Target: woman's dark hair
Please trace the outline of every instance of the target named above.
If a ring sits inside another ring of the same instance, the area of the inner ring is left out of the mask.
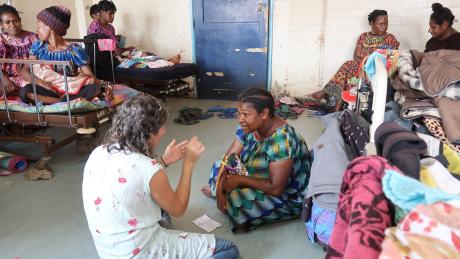
[[[0,20],[1,22],[1,18],[5,13],[9,13],[17,16],[20,21],[20,19],[19,12],[17,11],[15,7],[6,4],[2,4],[1,6],[0,4]]]
[[[241,103],[245,103],[250,104],[254,107],[259,115],[266,107],[269,111],[269,114],[272,118],[274,115],[275,107],[275,103],[274,98],[270,92],[264,89],[255,87],[254,88],[250,88],[244,91],[240,96],[239,100]]]
[[[128,152],[134,152],[141,153],[152,158],[153,154],[153,147],[149,147],[148,142],[152,134],[156,134],[167,121],[167,111],[161,105],[157,99],[149,95],[139,95],[126,100],[117,110],[113,118],[111,127],[106,133],[103,145],[106,146],[108,151],[110,152],[114,150]]]
[[[100,12],[100,9],[98,4],[95,4],[91,6],[89,10],[90,16],[92,16]]]
[[[116,6],[115,5],[112,1],[104,0],[102,0],[98,2],[99,11],[111,11],[115,13],[117,10]]]
[[[375,22],[378,16],[387,16],[388,14],[386,10],[381,10],[377,9],[373,11],[368,15],[368,19],[369,23]]]
[[[446,7],[443,7],[443,5],[439,3],[436,3],[432,4],[432,10],[433,12],[430,17],[431,20],[435,21],[436,24],[441,25],[444,21],[448,21],[449,27],[452,26],[455,17],[450,9]]]

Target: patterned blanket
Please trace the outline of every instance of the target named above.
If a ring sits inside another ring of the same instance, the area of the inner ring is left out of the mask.
[[[436,96],[432,96],[426,91],[424,86],[422,82],[422,77],[418,69],[417,70],[414,66],[411,52],[408,50],[403,51],[399,51],[399,55],[398,66],[399,77],[403,83],[407,85],[410,89],[418,90],[424,92],[427,96],[434,97],[445,97],[456,100],[460,100],[460,82],[453,83],[444,89]]]
[[[103,101],[96,101],[92,102],[88,101],[79,101],[75,100],[70,102],[70,111],[74,113],[85,112],[103,109],[103,108],[115,106],[130,98],[139,94],[138,91],[121,84],[113,85],[113,92],[114,98],[111,102]],[[14,98],[9,98],[7,102],[10,111],[14,111],[30,113],[36,113],[36,107],[22,102],[18,97]],[[62,102],[49,105],[39,106],[40,113],[63,113],[68,112],[68,106],[67,102]],[[3,100],[0,100],[0,110],[6,110],[5,104]]]

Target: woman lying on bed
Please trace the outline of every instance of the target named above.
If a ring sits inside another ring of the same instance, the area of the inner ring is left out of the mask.
[[[101,86],[101,82],[94,77],[88,65],[88,57],[80,45],[65,41],[63,37],[66,33],[70,25],[71,11],[65,7],[61,6],[52,6],[41,11],[37,16],[38,32],[39,40],[33,43],[30,52],[30,59],[46,60],[51,61],[70,61],[70,66],[66,67],[66,73],[68,77],[69,96],[69,100],[80,99],[91,101],[97,97],[109,100],[113,98],[110,86],[105,87],[105,91]],[[63,101],[66,101],[64,77],[63,76],[64,72],[61,66],[40,65],[36,64],[33,67],[34,80],[36,84],[37,100],[44,104],[51,104]],[[19,94],[21,98],[24,102],[35,101],[33,87],[30,83],[20,89]],[[26,81],[32,82],[32,78],[29,65],[25,65],[21,73]]]
[[[436,51],[436,50],[445,49],[460,50],[460,33],[453,28],[452,27],[455,17],[450,9],[445,7],[438,3],[433,3],[432,8],[433,12],[430,17],[429,27],[429,32],[433,37],[426,43],[426,47],[425,52]]]
[[[353,60],[346,61],[322,90],[309,95],[310,98],[319,100],[324,99],[328,99],[329,106],[335,111],[341,110],[343,102],[342,99],[342,92],[350,89],[354,85],[349,81],[358,75],[360,63],[369,55],[373,53],[377,49],[383,48],[398,49],[400,43],[398,41],[395,36],[387,32],[388,26],[388,15],[386,10],[375,10],[368,15],[368,21],[372,31],[362,33],[357,41],[354,53]]]
[[[37,35],[32,32],[26,31],[22,29],[21,19],[17,10],[13,7],[9,5],[4,4],[0,6],[0,20],[3,31],[0,35],[0,57],[11,59],[27,59],[29,56],[29,51],[33,42],[37,40]],[[22,64],[3,64],[2,69],[3,77],[3,82],[7,96],[14,95],[16,94],[18,89],[23,85],[23,78],[21,75]],[[0,97],[3,93],[3,88],[0,87]]]
[[[98,2],[99,15],[99,19],[92,22],[88,30],[88,35],[91,34],[101,33],[118,43],[118,39],[116,35],[114,27],[110,24],[114,21],[114,16],[117,10],[115,4],[111,1],[106,0],[102,0]],[[126,61],[126,63],[131,64],[130,60],[143,58],[149,60],[153,62],[157,62],[158,67],[167,66],[171,66],[180,62],[181,58],[180,53],[174,56],[167,60],[161,58],[152,53],[139,50],[132,46],[125,48],[121,48],[117,45],[116,53],[117,57],[120,62]]]

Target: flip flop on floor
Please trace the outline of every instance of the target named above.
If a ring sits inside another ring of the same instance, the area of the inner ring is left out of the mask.
[[[212,106],[208,108],[208,112],[225,112],[223,111],[227,109],[219,105],[214,105],[216,106]]]
[[[178,124],[189,125],[195,124],[199,122],[200,121],[189,113],[185,112],[181,112],[179,117],[174,120],[174,122]]]
[[[236,119],[236,117],[237,117],[235,113],[223,112],[219,113],[218,112],[217,116],[222,119]]]
[[[8,176],[13,174],[13,173],[5,169],[1,169],[0,167],[0,176]]]

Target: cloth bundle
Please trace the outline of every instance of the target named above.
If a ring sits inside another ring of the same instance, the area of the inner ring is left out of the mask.
[[[52,89],[58,93],[58,94],[62,95],[66,93],[65,80],[64,76],[59,73],[54,71],[52,65],[38,64],[33,64],[33,72],[36,77],[42,80],[51,84]],[[72,95],[79,93],[81,89],[85,86],[89,84],[94,84],[94,78],[87,76],[83,76],[71,77],[67,76],[68,93]],[[31,82],[24,82],[27,84]]]
[[[28,164],[27,160],[23,157],[8,153],[2,152],[0,152],[0,169],[8,170],[5,173],[5,171],[0,173],[1,176],[9,175],[12,173],[18,173],[22,172],[27,169],[28,165]]]

